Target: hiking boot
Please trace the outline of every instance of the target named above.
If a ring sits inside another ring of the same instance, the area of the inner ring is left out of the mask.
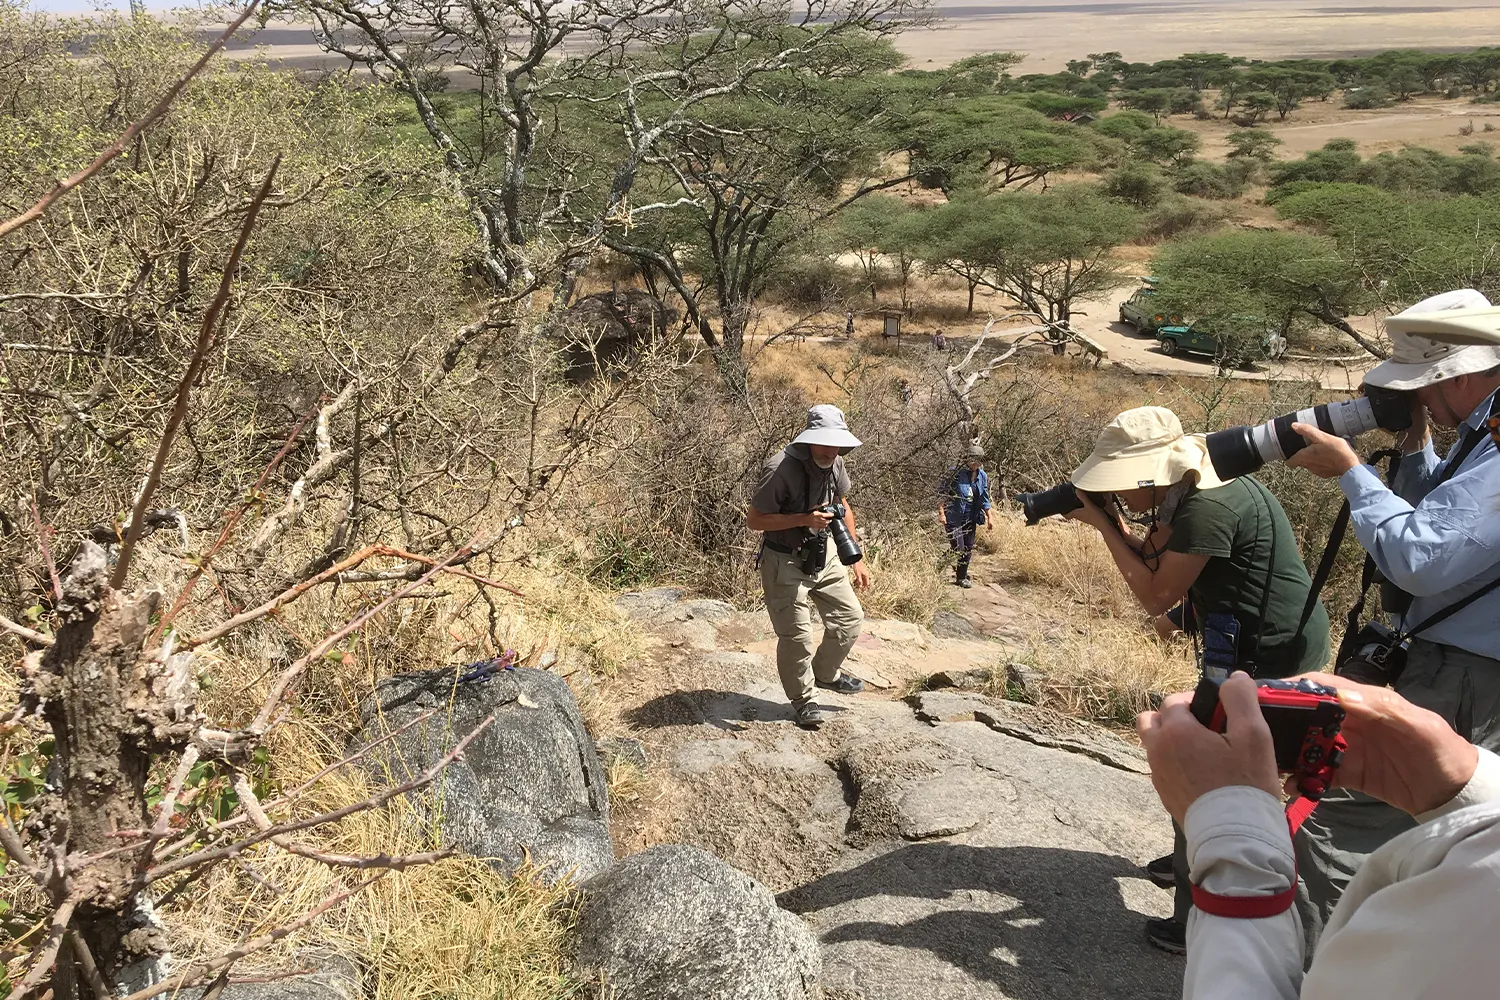
[[[1171,854],[1150,861],[1143,867],[1149,880],[1159,887],[1164,888],[1173,888],[1176,884],[1176,876],[1173,859]]]
[[[1172,954],[1185,955],[1187,950],[1186,941],[1186,925],[1171,919],[1155,919],[1146,921],[1146,936],[1148,943],[1157,948]]]
[[[841,672],[833,681],[829,682],[816,681],[816,687],[829,690],[839,694],[850,695],[862,692],[866,686],[863,681],[848,674]]]
[[[810,730],[818,730],[827,719],[827,714],[812,699],[794,706],[794,715],[796,724],[802,728]]]
[[[957,586],[966,589],[971,589],[973,586],[973,581],[966,577],[957,581]]]

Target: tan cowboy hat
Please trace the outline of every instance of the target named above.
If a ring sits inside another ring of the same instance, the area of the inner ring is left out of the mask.
[[[1225,484],[1214,472],[1205,446],[1205,435],[1184,435],[1180,420],[1172,411],[1163,407],[1147,406],[1124,411],[1106,425],[1098,437],[1092,454],[1072,473],[1071,482],[1077,487],[1093,492],[1119,492],[1142,487],[1175,485],[1190,473],[1196,473],[1199,488],[1208,490]]]
[[[1396,390],[1413,390],[1462,375],[1483,372],[1500,365],[1500,308],[1491,305],[1485,296],[1471,289],[1461,289],[1428,298],[1387,319],[1385,324],[1393,346],[1392,357],[1373,368],[1364,378],[1365,383]]]

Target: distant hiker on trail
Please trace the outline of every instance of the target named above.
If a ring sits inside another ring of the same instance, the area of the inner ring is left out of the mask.
[[[846,497],[851,484],[842,457],[862,444],[849,430],[842,410],[824,403],[810,408],[806,429],[766,463],[747,512],[747,528],[765,533],[759,563],[767,609],[777,636],[777,670],[799,726],[817,730],[828,716],[813,700],[815,686],[843,695],[862,692],[864,683],[840,670],[861,631],[863,611],[853,588],[866,589],[870,584],[869,570],[858,554],[847,568],[841,560],[839,539],[829,536],[838,509],[849,539],[858,539],[854,513]],[[824,635],[815,652],[811,608],[817,607]]]
[[[986,452],[976,441],[969,445],[963,463],[950,469],[944,478],[939,492],[941,500],[938,515],[951,547],[958,555],[955,584],[965,589],[972,588],[969,570],[978,525],[983,524],[993,530],[993,521],[988,476],[981,466]]]
[[[943,331],[940,327],[934,333],[931,338],[931,343],[934,350],[943,351],[947,350],[947,341]]]
[[[852,309],[847,309],[845,319],[845,337],[850,339],[854,335],[855,329],[855,316]]]

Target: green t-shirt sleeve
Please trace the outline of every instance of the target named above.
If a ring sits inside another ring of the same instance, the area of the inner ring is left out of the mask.
[[[1232,555],[1234,539],[1238,528],[1238,515],[1225,506],[1200,495],[1184,501],[1172,522],[1172,533],[1166,544],[1166,550],[1186,554],[1228,558]]]

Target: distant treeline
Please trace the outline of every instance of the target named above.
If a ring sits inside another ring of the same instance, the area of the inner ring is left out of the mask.
[[[1190,113],[1209,114],[1204,91],[1216,91],[1215,110],[1256,121],[1274,114],[1283,119],[1307,100],[1325,101],[1341,90],[1347,107],[1364,108],[1382,107],[1424,93],[1491,101],[1500,97],[1500,47],[1460,53],[1431,53],[1412,50],[1393,50],[1366,57],[1325,60],[1297,59],[1260,61],[1221,53],[1196,52],[1153,63],[1127,62],[1119,51],[1095,53],[1068,62],[1066,72],[1013,75],[1025,56],[1010,52],[980,54],[938,71],[908,70],[905,75],[921,78],[941,74],[955,91],[1014,93],[1049,117],[1069,119],[1101,113],[1113,102],[1157,115]]]

